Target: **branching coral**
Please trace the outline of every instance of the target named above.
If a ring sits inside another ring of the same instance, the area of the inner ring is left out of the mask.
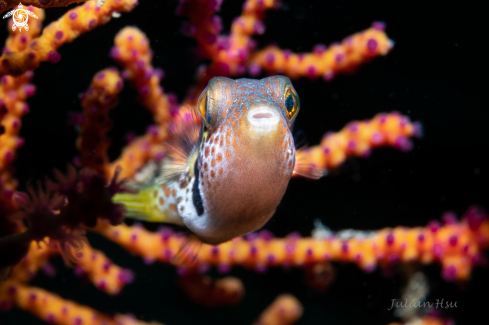
[[[131,11],[138,2],[132,0],[108,0],[100,7],[92,0],[71,10],[41,31],[42,10],[30,7],[39,18],[27,33],[12,32],[0,61],[0,119],[3,133],[0,137],[0,169],[2,190],[0,194],[0,228],[7,236],[0,239],[0,269],[14,266],[7,280],[0,284],[0,309],[19,307],[50,323],[63,324],[149,324],[124,315],[109,316],[27,284],[40,268],[48,268],[48,258],[61,254],[67,262],[75,264],[75,272],[86,277],[100,290],[112,295],[119,293],[135,277],[132,272],[116,265],[101,251],[91,248],[83,235],[87,229],[94,230],[149,262],[175,263],[175,257],[187,241],[184,235],[165,228],[155,234],[141,227],[122,224],[124,209],[110,200],[113,195],[126,190],[118,177],[139,177],[148,162],[161,160],[165,154],[163,144],[169,137],[168,129],[173,117],[182,112],[174,96],[165,93],[160,85],[163,73],[152,65],[153,52],[144,33],[135,27],[126,27],[117,34],[110,55],[123,69],[107,68],[96,73],[89,88],[80,98],[84,113],[77,143],[81,166],[91,168],[77,172],[71,167],[66,176],[56,172],[57,183],[48,180],[45,187],[28,187],[29,194],[17,192],[12,167],[16,150],[24,141],[19,137],[20,119],[29,109],[25,99],[35,94],[35,87],[29,83],[36,68],[44,61],[55,63],[62,59],[56,49],[80,35],[108,22],[114,13]],[[285,266],[304,267],[310,284],[324,290],[334,278],[328,262],[354,263],[366,271],[399,263],[441,263],[443,278],[447,280],[467,280],[473,267],[485,261],[482,255],[489,242],[489,224],[486,213],[475,207],[469,209],[461,221],[445,216],[443,226],[434,221],[423,228],[388,228],[373,232],[345,231],[333,233],[326,228],[317,229],[314,237],[302,238],[294,233],[280,240],[265,231],[216,246],[202,245],[191,265],[178,265],[179,281],[184,291],[195,301],[208,306],[230,305],[238,303],[244,294],[244,285],[235,277],[214,279],[204,274],[212,265],[224,273],[234,266],[241,266],[261,272],[270,267]],[[199,69],[196,83],[183,103],[192,105],[209,79],[217,75],[235,77],[244,75],[257,76],[263,71],[269,74],[281,73],[293,78],[304,77],[329,81],[337,74],[350,73],[376,56],[387,54],[394,45],[384,32],[385,24],[377,22],[369,28],[327,48],[321,44],[316,45],[311,53],[297,53],[274,46],[258,49],[252,35],[265,33],[264,17],[266,10],[279,7],[278,1],[269,0],[249,0],[245,2],[242,13],[232,24],[229,36],[222,34],[222,23],[217,15],[222,1],[190,0],[180,2],[177,14],[190,18],[183,31],[197,40],[199,54],[211,62]],[[351,122],[339,132],[326,134],[319,145],[298,151],[297,163],[310,168],[336,169],[350,156],[367,157],[375,147],[388,146],[407,151],[412,150],[411,136],[421,136],[421,126],[396,112],[379,114],[371,120]],[[136,89],[141,103],[153,115],[154,125],[148,126],[146,134],[130,142],[117,160],[110,162],[107,152],[110,142],[106,135],[111,126],[109,111],[117,106],[117,98],[123,87],[123,78]],[[293,296],[280,296],[258,319],[255,324],[292,324],[302,315],[302,306]],[[0,1],[0,11],[10,7],[18,1]],[[41,7],[55,6],[54,1],[33,1]],[[424,317],[423,324],[438,324],[439,319]]]
[[[30,41],[28,45],[25,49],[14,51],[7,51],[0,58],[0,76],[7,75],[17,76],[27,71],[37,68],[41,62],[48,61],[54,63],[58,62],[61,58],[56,49],[65,43],[71,42],[82,33],[89,31],[101,24],[107,23],[115,12],[127,12],[132,10],[138,2],[136,0],[128,1],[122,1],[112,0],[107,2],[104,6],[98,7],[94,2],[90,1],[83,5],[71,10],[60,19],[43,29],[42,35],[34,40]]]
[[[416,228],[410,229],[399,227],[392,229],[384,229],[377,232],[358,232],[352,231],[335,234],[329,231],[318,231],[315,238],[303,238],[293,235],[283,239],[274,239],[269,232],[265,231],[259,234],[250,236],[246,239],[239,238],[217,246],[204,245],[199,250],[193,265],[187,266],[191,268],[207,267],[212,264],[223,270],[229,270],[230,266],[239,265],[259,271],[264,271],[267,267],[280,266],[301,266],[331,261],[346,262],[353,262],[368,272],[373,271],[378,264],[385,266],[396,263],[418,261],[422,263],[440,262],[443,266],[443,275],[446,280],[467,279],[473,266],[482,261],[482,253],[489,243],[489,222],[485,213],[474,206],[466,214],[461,222],[457,222],[452,219],[448,220],[446,225],[442,226],[437,222],[432,222],[425,228]],[[100,224],[97,230],[105,236],[123,246],[129,251],[150,260],[158,260],[168,263],[177,254],[184,239],[181,234],[175,234],[168,228],[162,230],[159,234],[149,232],[140,227],[130,227],[122,225],[113,228]]]
[[[91,87],[82,96],[82,105],[84,109],[83,121],[79,139],[78,140],[77,147],[82,154],[81,159],[81,164],[97,171],[97,173],[104,176],[109,174],[108,165],[107,149],[110,144],[105,135],[110,128],[111,124],[108,114],[110,109],[114,108],[117,104],[117,95],[122,90],[123,82],[117,70],[113,69],[108,69],[98,72],[93,79]]]
[[[152,113],[155,125],[149,126],[145,135],[132,141],[124,150],[120,158],[113,162],[111,166],[112,171],[117,166],[121,166],[123,171],[123,176],[128,177],[132,176],[148,161],[153,158],[158,161],[164,156],[163,144],[167,137],[167,126],[171,112],[176,112],[177,109],[175,99],[165,94],[159,84],[162,78],[162,71],[158,69],[154,69],[151,63],[152,57],[152,51],[149,46],[149,41],[143,33],[135,28],[127,27],[120,31],[115,38],[115,46],[111,51],[111,56],[121,64],[124,70],[123,73],[124,77],[129,80],[138,91],[143,105]]]
[[[13,169],[12,164],[15,159],[15,149],[23,145],[24,140],[18,136],[21,126],[21,118],[24,114],[29,112],[29,107],[26,101],[27,97],[34,95],[36,90],[35,86],[29,83],[33,76],[33,72],[29,71],[17,77],[9,76],[3,76],[0,85],[0,116],[1,126],[0,130],[2,135],[1,142],[1,154],[0,171],[2,186],[2,191],[0,194],[3,198],[2,203],[8,205],[17,183],[13,177]],[[29,30],[23,33],[11,33],[11,36],[6,40],[4,53],[24,51],[31,41],[38,36],[41,30],[44,17],[44,11],[37,9],[33,10],[38,17]],[[11,212],[11,207],[3,207]],[[11,27],[12,22],[9,22],[9,32]]]
[[[66,177],[57,171],[57,183],[48,181],[46,186],[49,190],[45,191],[39,186],[36,192],[32,186],[28,187],[29,195],[20,192],[16,195],[15,200],[19,207],[20,211],[9,216],[12,220],[25,220],[28,226],[27,230],[21,233],[10,236],[0,242],[2,249],[0,253],[1,261],[0,267],[5,268],[16,264],[24,257],[31,241],[39,242],[49,237],[51,243],[57,246],[63,257],[68,264],[77,259],[76,254],[82,249],[84,240],[84,227],[95,227],[98,218],[105,219],[114,225],[119,223],[123,220],[124,210],[122,205],[112,203],[111,198],[117,193],[124,192],[123,183],[117,179],[117,172],[107,187],[103,178],[88,170],[82,170],[79,175],[72,166]],[[9,247],[23,247],[15,253],[9,250]]]

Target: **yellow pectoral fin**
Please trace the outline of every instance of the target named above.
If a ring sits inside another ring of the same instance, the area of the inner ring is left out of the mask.
[[[126,209],[125,217],[132,218],[152,222],[167,223],[179,225],[183,225],[182,219],[175,210],[169,207],[175,206],[173,202],[169,202],[174,198],[167,198],[166,200],[160,199],[163,195],[160,185],[154,185],[139,189],[138,193],[127,193],[117,194],[112,198],[113,202],[122,204]]]

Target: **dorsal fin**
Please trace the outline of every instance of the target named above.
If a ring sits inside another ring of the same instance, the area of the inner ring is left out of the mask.
[[[160,184],[177,179],[182,172],[188,169],[188,162],[191,155],[197,147],[199,140],[202,120],[195,107],[187,106],[182,106],[169,127],[170,139],[165,145],[167,155],[162,161],[160,167],[160,175],[155,181]]]

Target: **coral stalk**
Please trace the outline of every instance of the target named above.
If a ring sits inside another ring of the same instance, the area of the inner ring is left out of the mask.
[[[334,43],[328,48],[321,44],[316,45],[311,53],[296,53],[286,50],[282,50],[275,46],[271,46],[264,49],[253,54],[249,61],[248,65],[252,67],[251,72],[256,74],[257,69],[261,68],[265,70],[270,74],[284,74],[293,79],[303,76],[311,78],[323,77],[325,81],[329,81],[336,75],[342,73],[350,73],[354,71],[362,64],[367,62],[378,55],[386,55],[393,47],[394,43],[387,36],[384,31],[385,25],[379,22],[374,22],[371,28],[347,37],[340,43]]]
[[[98,7],[95,2],[90,1],[69,11],[59,19],[44,28],[41,36],[30,41],[26,49],[20,51],[4,53],[0,58],[0,76],[9,75],[18,76],[27,71],[36,69],[41,62],[49,61],[55,63],[61,59],[60,55],[56,50],[65,43],[71,42],[81,34],[91,30],[97,26],[108,22],[111,18],[113,13],[120,12],[128,12],[134,9],[137,4],[137,0],[108,0],[103,6]]]
[[[294,235],[281,239],[272,239],[269,233],[265,232],[247,239],[239,238],[217,246],[203,244],[195,254],[195,259],[192,264],[184,267],[194,268],[200,265],[214,265],[224,272],[232,266],[238,265],[264,272],[267,267],[282,266],[301,266],[331,261],[355,263],[367,272],[373,271],[377,265],[386,266],[401,262],[413,262],[430,263],[437,261],[443,266],[442,275],[447,280],[465,280],[469,278],[471,269],[483,260],[482,251],[489,246],[489,221],[485,212],[475,207],[469,209],[460,222],[447,224],[442,226],[435,221],[424,228],[407,228],[401,227],[383,229],[379,231],[367,233],[357,232],[344,239],[341,234],[328,233],[322,238],[301,238]],[[147,259],[165,262],[174,262],[176,256],[186,242],[185,237],[180,234],[175,234],[167,229],[157,233],[148,232],[141,227],[132,227],[121,225],[115,227],[99,224],[97,230],[103,235],[122,246],[131,253],[139,255]]]
[[[153,68],[151,63],[152,59],[152,51],[149,46],[149,40],[138,28],[126,27],[118,33],[115,39],[115,46],[111,51],[111,56],[121,64],[124,69],[123,76],[130,81],[139,93],[142,103],[153,115],[155,125],[149,127],[146,134],[132,141],[124,150],[120,158],[113,162],[111,165],[112,172],[117,166],[122,166],[122,177],[131,177],[146,163],[151,159],[162,160],[164,153],[163,143],[168,138],[167,128],[172,109],[176,111],[177,107],[164,92],[161,86],[159,85],[163,75],[162,71]]]
[[[296,155],[296,164],[301,165],[301,169],[314,168],[318,168],[328,170],[335,169],[346,160],[350,156],[366,157],[370,155],[372,149],[383,146],[391,146],[404,151],[408,151],[412,148],[412,144],[408,137],[421,137],[422,133],[420,124],[411,122],[408,117],[395,112],[391,113],[381,113],[375,116],[372,120],[358,121],[351,122],[340,131],[336,133],[326,133],[322,140],[320,145],[307,148],[298,151]],[[292,176],[301,176],[299,172]]]
[[[105,136],[112,124],[108,116],[109,110],[115,107],[118,101],[117,96],[123,87],[123,81],[116,69],[106,69],[97,73],[94,77],[91,85],[87,92],[82,95],[82,104],[84,111],[84,117],[80,134],[76,144],[81,154],[81,164],[92,169],[107,179],[109,178],[109,161],[107,152],[110,142]]]
[[[89,244],[85,244],[77,256],[75,271],[76,274],[80,276],[87,276],[92,283],[100,290],[112,295],[118,294],[124,286],[132,281],[134,277],[133,273],[130,270],[124,269],[114,264],[104,253],[94,249]]]
[[[61,325],[83,324],[102,325],[155,325],[158,323],[149,323],[137,321],[130,316],[118,315],[112,317],[105,315],[90,308],[62,298],[47,291],[38,288],[26,286],[10,280],[0,286],[0,309],[6,310],[14,306],[16,306],[27,311],[46,322]]]
[[[28,71],[18,77],[8,76],[2,76],[0,84],[0,182],[2,189],[0,192],[0,214],[9,215],[15,212],[16,208],[12,198],[14,192],[17,186],[17,182],[14,177],[13,163],[16,158],[16,150],[24,145],[24,138],[19,137],[21,126],[21,119],[23,115],[29,112],[29,106],[26,102],[27,98],[35,94],[36,87],[30,82],[33,76],[33,71]],[[23,51],[32,39],[38,36],[41,30],[44,13],[42,9],[34,8],[33,11],[38,17],[28,31],[12,30],[11,26],[13,22],[8,23],[8,29],[10,34],[6,41],[3,51],[6,53],[19,51]],[[0,228],[4,228],[7,233],[19,232],[22,228],[20,224],[6,219],[0,218]]]

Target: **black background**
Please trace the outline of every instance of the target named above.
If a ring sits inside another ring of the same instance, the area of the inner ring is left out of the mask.
[[[293,82],[303,104],[296,124],[305,131],[312,145],[317,144],[325,132],[340,130],[348,121],[371,118],[379,112],[397,110],[424,124],[425,135],[408,154],[390,149],[377,149],[369,159],[350,159],[339,170],[319,181],[293,179],[276,214],[265,227],[281,237],[295,230],[308,236],[316,217],[333,229],[377,229],[396,226],[421,226],[451,209],[461,215],[472,204],[489,207],[487,188],[489,169],[487,125],[489,121],[486,88],[486,12],[481,2],[409,1],[284,1],[281,10],[267,12],[265,34],[256,38],[260,47],[273,42],[296,51],[310,51],[316,43],[330,44],[369,27],[372,22],[378,20],[387,22],[387,35],[395,41],[395,48],[385,57],[379,57],[352,75],[340,75],[332,81],[301,79]],[[92,245],[102,250],[119,265],[130,268],[136,272],[136,280],[117,297],[110,297],[78,278],[57,259],[53,262],[58,268],[58,276],[52,279],[40,273],[31,283],[107,313],[132,313],[142,320],[157,320],[166,324],[250,324],[278,294],[286,292],[295,294],[305,307],[304,316],[296,324],[386,324],[396,319],[389,309],[392,299],[399,298],[404,279],[400,267],[392,277],[385,277],[380,270],[367,274],[352,265],[335,265],[338,277],[325,295],[317,294],[304,283],[301,270],[270,269],[264,275],[240,268],[233,269],[232,274],[242,279],[246,288],[246,296],[241,304],[231,308],[207,309],[189,300],[177,285],[173,267],[159,264],[148,266],[116,245],[96,235],[89,235]],[[43,63],[35,72],[36,95],[28,100],[32,112],[24,117],[21,134],[27,141],[18,154],[16,174],[23,190],[27,181],[41,179],[50,174],[54,167],[64,169],[77,153],[75,146],[76,131],[66,125],[67,111],[81,111],[78,94],[86,90],[95,72],[116,64],[108,55],[116,33],[126,25],[137,26],[147,34],[155,53],[154,66],[163,68],[166,76],[162,83],[166,91],[175,92],[181,101],[193,81],[195,69],[201,64],[194,51],[195,42],[179,33],[182,20],[174,15],[177,1],[142,1],[134,11],[97,28],[60,48],[62,59],[58,64]],[[457,301],[457,308],[443,311],[459,324],[477,324],[487,318],[488,290],[487,269],[477,267],[470,282],[463,284],[447,283],[441,279],[439,265],[423,267],[430,280],[431,290],[429,300]],[[138,104],[136,92],[126,83],[119,106],[111,113],[115,127],[109,134],[113,141],[110,151],[111,158],[117,157],[124,143],[124,135],[130,130],[140,135],[151,121],[150,115]],[[14,310],[0,316],[1,324],[43,324],[24,311]],[[240,12],[242,1],[227,0],[222,7],[221,14],[226,30]],[[47,24],[65,13],[66,8],[46,10]],[[3,27],[0,37],[3,41],[8,33]]]

